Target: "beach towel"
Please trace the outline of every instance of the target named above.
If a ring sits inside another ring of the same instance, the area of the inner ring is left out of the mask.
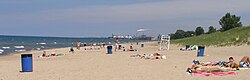
[[[192,73],[192,75],[205,76],[212,76],[210,75],[222,76],[235,75],[237,75],[237,72],[210,72],[212,73],[204,72],[194,72],[196,73]]]
[[[205,76],[209,76],[213,74],[205,72],[204,72],[197,72],[190,74],[192,75]]]
[[[65,54],[58,54],[55,56],[63,56]]]

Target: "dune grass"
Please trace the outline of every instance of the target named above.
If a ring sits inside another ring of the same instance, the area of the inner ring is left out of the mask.
[[[242,45],[246,45],[244,44],[250,45],[250,26],[246,27],[240,27],[236,28],[223,32],[217,32],[210,34],[206,34],[198,36],[181,39],[173,40],[172,39],[171,43],[185,45],[193,45],[210,46],[230,46],[234,45],[237,46]]]

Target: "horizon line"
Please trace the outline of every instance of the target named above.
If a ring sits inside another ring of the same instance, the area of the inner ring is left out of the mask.
[[[7,36],[20,37],[41,37],[54,38],[109,38],[107,37],[77,37],[63,36],[43,36],[29,35],[0,35],[1,36]]]

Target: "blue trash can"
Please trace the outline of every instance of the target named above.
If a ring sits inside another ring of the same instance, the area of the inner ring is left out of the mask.
[[[144,44],[141,44],[142,49],[144,46]]]
[[[107,54],[112,54],[112,46],[107,46]]]
[[[190,48],[190,45],[186,45],[186,50]]]
[[[21,54],[21,58],[22,68],[22,72],[33,72],[33,63],[32,54]]]
[[[203,57],[204,56],[204,52],[205,48],[204,46],[198,46],[198,50],[197,57]]]

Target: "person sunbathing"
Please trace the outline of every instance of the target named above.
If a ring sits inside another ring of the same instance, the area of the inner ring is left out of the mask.
[[[204,66],[217,66],[217,65],[221,67],[225,67],[233,69],[239,70],[239,65],[236,63],[235,62],[233,57],[229,57],[229,61],[228,62],[224,61],[214,62],[216,63],[212,62],[203,62],[201,63],[197,60],[193,60],[193,63],[197,65]]]
[[[229,57],[229,61],[225,63],[225,66],[231,68],[236,68],[236,70],[239,70],[239,65],[236,63],[235,62],[233,57]]]
[[[221,67],[225,67],[233,69],[236,68],[234,69],[239,70],[239,65],[236,63],[235,62],[233,58],[234,57],[229,57],[229,61],[228,62],[224,61],[214,62],[207,62],[201,63],[198,65],[207,66],[217,66],[217,65]],[[194,62],[194,61],[193,60],[193,62]]]
[[[47,51],[43,51],[43,54],[38,56],[38,58],[46,57],[50,57],[49,56],[46,52]]]
[[[129,56],[132,57],[141,58],[141,55],[139,54],[135,54],[137,55],[133,55]]]
[[[142,54],[144,55],[140,58],[145,59],[150,59],[150,56],[146,55],[147,54]]]
[[[126,51],[138,51],[135,49],[133,49],[133,46],[129,46],[131,47]]]
[[[196,64],[203,66],[216,66],[217,64],[218,63],[212,62],[200,62],[197,60],[193,60],[193,63]]]
[[[180,48],[181,51],[189,51],[193,49],[190,48]]]
[[[241,68],[242,67],[245,67],[250,68],[250,58],[248,56],[244,56],[241,60],[239,64]]]
[[[203,66],[198,64],[194,64],[189,68],[187,68],[187,72],[189,73],[198,72],[225,72],[230,71],[228,69],[224,69],[220,67],[216,66]]]
[[[141,55],[141,59],[148,59],[155,60],[160,59],[164,59],[168,58],[164,55],[162,55],[158,53],[153,53],[155,54],[151,54],[147,55],[145,53],[142,57]]]

